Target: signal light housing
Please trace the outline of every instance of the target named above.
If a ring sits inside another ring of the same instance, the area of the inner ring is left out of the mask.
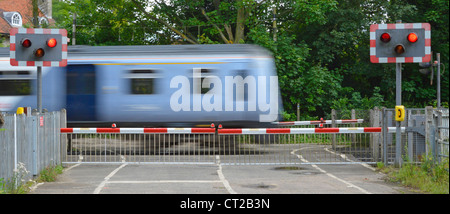
[[[63,29],[53,29],[31,28],[10,28],[10,64],[13,66],[35,66],[58,67],[62,67],[67,66],[67,55],[68,51],[67,40],[67,30]]]
[[[431,27],[429,23],[398,23],[394,24],[372,24],[370,27],[370,61],[373,63],[417,63],[430,61],[431,57]]]

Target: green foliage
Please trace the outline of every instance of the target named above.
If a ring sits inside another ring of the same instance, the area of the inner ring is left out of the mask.
[[[39,182],[52,182],[56,180],[57,175],[62,173],[63,169],[64,168],[60,165],[52,166],[52,165],[47,167],[39,173],[39,176],[37,180]]]
[[[331,108],[334,109],[340,110],[363,109],[372,109],[375,107],[382,107],[384,103],[384,99],[382,95],[380,93],[380,89],[379,87],[375,87],[373,91],[373,95],[370,97],[366,97],[368,96],[362,97],[360,93],[361,92],[354,92],[352,88],[346,88],[347,93],[345,94],[350,94],[350,97],[347,95],[342,96],[337,99],[332,101],[332,105]]]
[[[142,26],[142,15],[138,13],[132,3],[127,0],[115,0],[111,1],[93,0],[76,0],[70,1],[67,0],[63,1],[53,1],[53,18],[56,20],[58,27],[68,29],[68,38],[73,38],[72,32],[73,18],[73,13],[76,13],[76,45],[135,45],[152,44],[152,38],[146,38],[153,29],[160,29],[155,27],[154,23],[147,23]]]
[[[17,166],[17,169],[14,170],[14,173],[12,177],[6,180],[2,178],[0,178],[0,194],[23,194],[28,192],[29,188],[29,182],[28,182],[24,180],[25,178],[30,172],[28,171],[23,163],[19,162]]]
[[[286,118],[291,113],[296,111],[297,103],[301,103],[308,115],[323,115],[322,109],[330,108],[327,100],[337,98],[337,92],[340,86],[340,79],[334,75],[325,68],[317,65],[311,65],[305,61],[309,54],[309,50],[306,44],[297,44],[293,43],[295,37],[289,36],[283,31],[279,32],[277,41],[273,41],[270,34],[266,32],[261,32],[265,29],[255,28],[249,34],[249,40],[266,48],[273,52],[284,106],[286,113]]]
[[[420,164],[407,163],[403,165],[400,169],[390,172],[389,175],[391,181],[398,182],[406,186],[416,188],[422,191],[427,193],[438,194],[449,194],[449,163],[447,158],[438,163],[428,158]]]

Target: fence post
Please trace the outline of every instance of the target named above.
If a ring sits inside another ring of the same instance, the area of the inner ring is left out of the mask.
[[[356,119],[356,114],[355,109],[352,109],[351,112],[351,119]],[[356,142],[356,134],[351,134],[351,136],[352,142]],[[353,123],[352,122],[351,127],[356,127],[356,125],[357,124]]]
[[[432,148],[431,145],[432,142],[430,141],[432,133],[433,130],[434,132],[433,122],[433,107],[431,106],[427,106],[425,109],[425,121],[426,119],[425,126],[425,155],[429,154],[429,149]]]
[[[14,171],[18,170],[17,169],[17,165],[18,157],[17,152],[18,148],[17,143],[17,116],[15,112],[14,115]]]
[[[388,164],[387,157],[387,112],[385,107],[383,107],[382,110],[382,138],[383,144],[381,148],[382,150],[383,161],[384,165],[386,165]]]
[[[376,133],[373,133],[370,138],[370,146],[372,149],[372,154],[375,161],[379,159],[380,138],[380,134]],[[380,116],[379,114],[380,112],[377,106],[372,111],[371,109],[370,120],[370,126],[373,127],[379,127],[380,125]]]
[[[60,134],[60,146],[61,156],[61,160],[65,160],[66,155],[69,149],[70,149],[70,145],[68,145],[68,143],[67,134]],[[61,112],[60,119],[60,128],[67,128],[67,113],[66,109],[62,108],[60,112]],[[59,129],[58,131],[60,131]]]
[[[332,128],[335,128],[336,126],[336,110],[334,109],[332,109],[332,114],[331,112],[332,120]],[[335,150],[336,148],[336,134],[332,134],[332,149]]]
[[[413,162],[414,160],[413,141],[413,137],[414,137],[412,132],[407,132],[408,146],[407,145],[408,151],[407,150],[408,154],[409,161]],[[412,110],[407,109],[406,112],[407,123],[406,127],[412,127],[414,126],[412,118],[411,119],[412,114]]]
[[[37,164],[38,166],[37,148],[38,130],[37,124],[38,120],[37,119],[38,117],[39,116],[34,113],[31,117],[32,119],[32,130],[31,128],[32,136],[32,145],[33,149],[32,160],[32,170],[33,176],[37,176],[38,174],[38,169]]]

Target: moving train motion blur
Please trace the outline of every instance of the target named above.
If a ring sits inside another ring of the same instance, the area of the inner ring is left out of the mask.
[[[131,126],[171,126],[175,127],[202,126],[209,126],[213,123],[231,127],[258,127],[279,120],[282,105],[273,58],[268,51],[258,46],[241,44],[243,45],[185,45],[151,46],[68,46],[68,65],[64,67],[43,67],[43,100],[43,108],[49,111],[55,111],[66,108],[68,126],[109,126],[115,122],[118,127]],[[36,108],[36,67],[14,66],[10,65],[8,48],[0,48],[0,111],[14,111],[19,107],[27,107]]]

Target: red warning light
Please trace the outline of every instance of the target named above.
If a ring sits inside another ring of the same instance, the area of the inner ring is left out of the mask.
[[[55,38],[51,38],[47,40],[47,45],[52,48],[56,46],[57,44],[57,40]]]
[[[25,38],[25,40],[24,38],[21,42],[22,47],[28,48],[31,47],[32,44],[30,40]]]
[[[418,40],[418,36],[414,33],[409,33],[407,37],[407,40],[412,43],[414,43]]]
[[[381,41],[386,43],[390,41],[391,39],[391,37],[389,33],[383,33],[380,38]]]

